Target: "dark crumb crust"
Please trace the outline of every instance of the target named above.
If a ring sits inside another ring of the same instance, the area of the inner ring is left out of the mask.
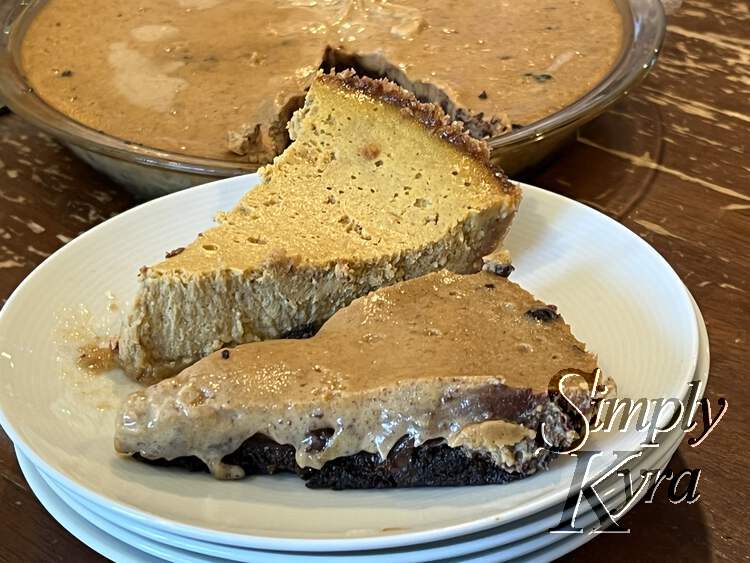
[[[450,143],[473,158],[479,163],[490,170],[504,193],[520,198],[520,189],[509,180],[502,170],[491,161],[488,145],[484,141],[473,138],[465,129],[461,122],[452,120],[437,104],[419,102],[413,94],[387,79],[374,79],[356,74],[354,70],[349,69],[338,73],[321,74],[317,79],[322,82],[334,85],[344,89],[357,91],[390,104],[396,106],[421,123],[434,135]]]
[[[246,475],[270,475],[278,473],[292,473],[303,479],[309,488],[352,489],[395,488],[431,486],[459,486],[501,484],[524,478],[546,468],[557,455],[545,448],[540,430],[541,422],[546,423],[554,441],[561,444],[571,430],[580,433],[584,422],[558,392],[550,390],[543,410],[530,409],[518,417],[518,422],[537,430],[537,440],[522,442],[522,450],[536,454],[525,458],[516,451],[516,465],[512,471],[497,465],[491,456],[485,452],[471,451],[462,447],[452,448],[439,439],[430,441],[415,447],[412,437],[405,436],[393,447],[385,460],[381,460],[379,454],[361,452],[326,462],[320,470],[297,466],[294,446],[280,444],[261,434],[256,434],[247,440],[234,452],[222,458],[224,463],[242,467]],[[206,465],[195,456],[182,457],[171,460],[159,459],[151,460],[135,454],[135,459],[152,465],[178,467],[192,471],[207,471]],[[587,396],[576,399],[581,409],[593,417],[595,409]],[[311,447],[322,447],[326,439],[325,433],[321,433],[316,440],[310,440]]]
[[[325,488],[337,490],[350,489],[372,489],[432,486],[457,486],[501,484],[516,480],[546,468],[554,455],[546,450],[527,462],[521,472],[510,472],[498,466],[488,453],[467,452],[462,448],[452,448],[439,441],[431,441],[414,448],[412,439],[405,437],[393,448],[385,461],[381,460],[379,454],[363,452],[329,461],[319,470],[298,467],[295,460],[295,451],[292,446],[279,444],[262,435],[257,435],[245,441],[237,451],[225,457],[223,462],[242,467],[247,475],[270,475],[278,473],[293,473],[305,480],[306,487],[317,489]],[[137,459],[153,465],[179,467],[193,471],[206,471],[206,466],[197,457],[183,457],[172,460],[148,460],[137,455]]]

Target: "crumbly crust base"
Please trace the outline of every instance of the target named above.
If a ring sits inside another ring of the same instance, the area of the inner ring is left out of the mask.
[[[520,479],[546,469],[555,455],[545,449],[537,456],[524,455],[529,449],[534,450],[536,446],[533,440],[521,443],[516,449],[520,462],[517,470],[498,465],[489,453],[468,450],[462,447],[452,448],[441,441],[434,441],[415,447],[411,439],[405,437],[391,451],[385,461],[377,454],[362,452],[327,462],[320,470],[299,467],[295,461],[295,451],[292,446],[279,444],[263,436],[258,435],[246,441],[240,449],[225,458],[225,463],[241,467],[247,475],[271,475],[279,473],[292,473],[305,480],[306,487],[317,489],[327,488],[336,490],[398,488],[433,486],[469,486],[506,483]],[[149,460],[135,455],[138,460],[154,465],[179,467],[193,471],[207,471],[206,466],[197,457],[183,457],[172,460]]]

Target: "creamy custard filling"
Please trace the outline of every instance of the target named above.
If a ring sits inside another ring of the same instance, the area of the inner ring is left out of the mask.
[[[453,446],[488,452],[499,462],[508,465],[509,447],[533,439],[541,423],[547,421],[555,441],[561,445],[573,440],[565,414],[547,393],[556,374],[569,369],[592,373],[597,364],[554,310],[511,282],[487,272],[466,276],[441,271],[376,291],[336,313],[312,339],[258,342],[216,352],[176,376],[131,395],[123,407],[116,427],[115,448],[122,453],[137,453],[150,460],[195,456],[204,461],[217,478],[242,477],[242,469],[224,465],[221,460],[257,433],[294,447],[298,466],[318,468],[330,460],[364,451],[378,454],[384,459],[402,436],[411,436],[417,445],[439,438]],[[580,381],[574,381],[581,406],[590,409],[589,394],[578,388]]]

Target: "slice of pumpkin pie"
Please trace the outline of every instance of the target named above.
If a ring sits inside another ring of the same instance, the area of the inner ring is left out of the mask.
[[[163,262],[141,269],[139,291],[119,344],[119,357],[125,370],[136,379],[151,383],[174,373],[221,347],[280,337],[317,327],[337,310],[374,289],[441,269],[462,273],[475,272],[482,268],[482,258],[497,251],[520,202],[520,191],[489,160],[487,144],[470,137],[459,122],[452,122],[437,105],[419,103],[412,95],[390,82],[359,77],[350,72],[317,75],[307,95],[304,106],[294,114],[288,129],[294,142],[273,163],[260,171],[261,183],[244,195],[234,209],[218,215],[217,224],[179,252],[171,252]]]
[[[556,450],[576,444],[585,432],[585,419],[595,414],[596,359],[575,336],[554,307],[541,302],[515,283],[488,272],[466,275],[440,271],[377,290],[337,312],[309,339],[256,342],[215,352],[174,377],[132,394],[121,408],[116,424],[115,449],[159,463],[209,469],[216,478],[224,479],[286,471],[302,476],[310,487],[365,488],[502,483],[532,474],[546,467]]]

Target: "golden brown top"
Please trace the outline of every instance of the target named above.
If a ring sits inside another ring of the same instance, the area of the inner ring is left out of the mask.
[[[555,311],[512,282],[487,272],[463,276],[442,271],[378,290],[334,314],[314,337],[304,340],[275,340],[243,345],[211,354],[177,376],[132,395],[124,406],[117,426],[116,445],[119,451],[166,458],[197,454],[217,473],[220,459],[258,431],[283,444],[295,445],[299,465],[320,467],[326,460],[364,450],[386,455],[397,439],[407,433],[422,441],[442,436],[452,443],[485,442],[491,438],[483,432],[456,437],[467,426],[490,420],[505,420],[516,425],[519,416],[547,400],[547,390],[557,372],[572,369],[591,373],[597,364]],[[311,430],[332,428],[333,440],[324,451],[308,451],[303,443]],[[522,429],[495,428],[493,441],[504,444],[529,434]]]
[[[500,220],[510,215],[518,206],[521,191],[488,162],[486,143],[472,139],[433,105],[418,103],[410,94],[388,82],[357,78],[344,74],[321,76],[312,86],[303,109],[294,116],[291,131],[296,141],[272,164],[261,171],[263,182],[245,195],[235,209],[218,217],[219,226],[207,231],[183,251],[149,269],[149,274],[261,269],[267,267],[311,264],[327,266],[397,255],[405,250],[426,247],[466,223],[467,218],[489,212]]]
[[[226,132],[273,122],[292,97],[300,95],[320,66],[327,46],[349,52],[381,56],[415,83],[431,84],[463,108],[498,116],[507,114],[509,123],[528,124],[569,104],[599,82],[615,61],[621,46],[622,22],[613,0],[550,0],[489,2],[482,0],[427,2],[419,0],[157,0],[146,2],[110,0],[96,2],[96,26],[91,24],[92,4],[76,0],[50,0],[29,28],[21,55],[23,69],[33,89],[58,110],[84,124],[126,140],[179,153],[244,161],[248,156],[234,156],[226,149]]]

